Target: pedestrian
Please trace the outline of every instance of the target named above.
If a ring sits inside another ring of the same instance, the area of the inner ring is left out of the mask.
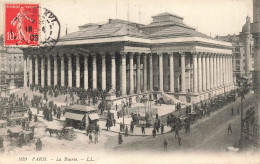
[[[229,132],[232,133],[231,123],[229,123],[228,128],[228,134]]]
[[[133,121],[131,121],[130,129],[131,133],[133,133],[134,127]]]
[[[29,121],[32,121],[32,113],[29,109],[28,116],[29,114]]]
[[[145,128],[143,124],[141,128],[142,130],[142,134],[145,134]]]
[[[115,117],[113,120],[114,127],[116,123]]]
[[[128,136],[128,126],[126,126],[125,132],[125,136]]]
[[[237,107],[237,115],[239,115],[240,111],[239,107],[238,109]]]
[[[232,106],[231,111],[231,115],[234,115],[234,110]]]
[[[98,143],[98,132],[96,132],[95,135],[95,144]]]
[[[42,150],[42,140],[41,142],[40,137],[36,142],[36,151],[38,151]]]
[[[37,115],[35,113],[34,118],[34,122],[37,122]]]
[[[162,121],[161,128],[161,134],[163,134],[164,130],[164,126]]]
[[[154,139],[156,135],[156,129],[154,128],[152,132],[153,136]]]
[[[122,136],[120,132],[118,138],[118,143],[121,144],[123,143]]]
[[[166,140],[164,138],[164,150],[168,151],[167,150],[167,146],[168,144]]]
[[[89,137],[89,144],[93,142],[92,139],[92,134],[90,132]]]
[[[176,125],[175,130],[175,138],[178,137],[179,137],[178,131],[178,127]]]
[[[3,141],[4,141],[2,136],[0,136],[0,150],[4,148]]]
[[[117,114],[118,120],[120,116],[118,111]]]
[[[178,136],[178,141],[180,147],[181,144],[181,138],[182,137]]]
[[[90,132],[90,129],[89,124],[86,129],[86,132],[87,136],[88,136]]]

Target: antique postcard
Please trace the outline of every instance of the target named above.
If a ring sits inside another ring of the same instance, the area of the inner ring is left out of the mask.
[[[259,149],[260,101],[260,89],[259,85],[260,69],[260,0],[119,0],[38,0],[34,1],[0,0],[0,164],[75,163],[92,163],[127,163],[131,164],[152,163],[260,163]]]

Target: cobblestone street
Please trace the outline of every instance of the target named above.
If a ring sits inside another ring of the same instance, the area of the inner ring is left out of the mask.
[[[178,140],[174,136],[174,131],[163,135],[156,136],[155,138],[151,137],[133,137],[129,136],[127,137],[123,137],[124,143],[123,145],[117,146],[113,149],[120,151],[122,150],[139,151],[161,151],[163,148],[163,142],[165,138],[168,143],[168,151],[205,151],[218,151],[222,152],[225,151],[226,147],[231,146],[240,139],[240,114],[231,116],[231,107],[233,107],[236,114],[236,109],[240,107],[241,100],[242,99],[238,98],[235,103],[228,104],[228,105],[212,113],[210,117],[203,118],[192,124],[190,133],[185,133],[184,129],[178,132],[182,139],[181,142],[181,146],[178,146]],[[251,93],[245,97],[244,104],[245,109],[252,105],[253,100],[253,94]],[[227,129],[230,122],[232,123],[232,129],[233,133],[229,135]],[[109,142],[116,142],[118,138],[112,138]],[[111,144],[107,143],[107,148],[111,146]]]

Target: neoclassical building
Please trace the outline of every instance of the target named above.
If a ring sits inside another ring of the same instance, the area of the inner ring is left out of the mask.
[[[195,29],[184,24],[182,17],[168,13],[163,13],[152,17],[152,23],[145,25],[117,19],[109,19],[108,23],[104,24],[86,24],[79,27],[79,31],[71,33],[61,38],[52,50],[42,55],[37,49],[24,49],[24,72],[29,71],[29,77],[25,76],[24,82],[29,78],[29,83],[25,84],[25,88],[31,84],[50,85],[57,85],[74,87],[106,89],[107,90],[114,89],[121,92],[121,97],[116,99],[124,99],[131,98],[131,101],[135,101],[135,98],[143,94],[152,93],[157,96],[164,92],[183,102],[198,102],[231,90],[234,86],[233,82],[232,67],[232,47],[231,43],[215,40],[213,38],[199,32]],[[30,67],[27,71],[27,63]]]

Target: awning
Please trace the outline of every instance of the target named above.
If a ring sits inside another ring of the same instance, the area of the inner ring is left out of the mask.
[[[77,120],[81,121],[83,119],[84,115],[82,114],[78,114],[74,113],[66,112],[64,116],[66,118],[70,119]]]
[[[92,120],[96,120],[100,118],[97,113],[92,113],[94,114],[89,114],[89,118]]]

